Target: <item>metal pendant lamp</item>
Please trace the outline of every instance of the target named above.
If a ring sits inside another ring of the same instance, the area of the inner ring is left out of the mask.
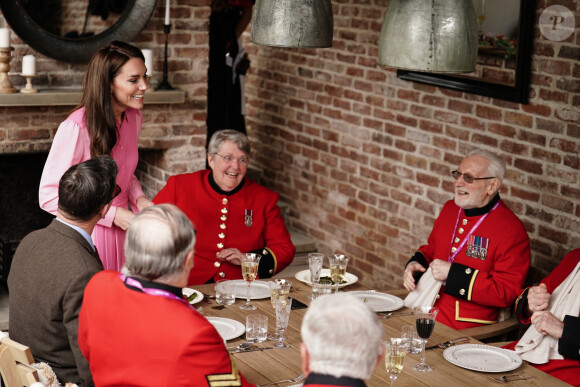
[[[477,37],[478,25],[472,0],[390,0],[383,22],[379,43],[378,64],[382,66],[415,71],[450,73],[467,72],[475,71],[475,67],[477,55]]]
[[[320,48],[332,46],[333,32],[333,12],[330,0],[256,0],[252,16],[251,33],[251,42],[261,45],[280,47]]]

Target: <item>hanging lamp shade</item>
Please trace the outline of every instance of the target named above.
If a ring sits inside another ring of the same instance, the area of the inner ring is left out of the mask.
[[[475,71],[475,67],[477,55],[477,37],[478,25],[472,0],[390,0],[383,22],[379,43],[378,64],[382,66],[415,71],[450,73]]]
[[[251,42],[261,45],[280,47],[291,47],[320,48],[332,46],[333,32],[333,12],[330,0],[257,0],[253,10],[251,28]]]

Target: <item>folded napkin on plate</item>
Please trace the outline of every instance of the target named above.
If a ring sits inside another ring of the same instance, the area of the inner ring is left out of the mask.
[[[443,283],[443,281],[439,281],[434,278],[431,267],[430,269],[429,267],[418,282],[415,289],[408,294],[404,301],[404,305],[409,308],[425,305],[432,306],[435,302],[436,298]]]

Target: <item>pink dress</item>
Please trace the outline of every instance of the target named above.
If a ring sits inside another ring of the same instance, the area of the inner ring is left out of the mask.
[[[117,143],[110,154],[117,163],[119,170],[116,183],[121,187],[121,193],[113,200],[112,205],[105,218],[100,220],[94,229],[92,237],[105,269],[119,271],[125,262],[124,247],[125,236],[126,232],[113,224],[117,207],[128,209],[130,204],[133,212],[137,212],[136,199],[144,195],[140,184],[134,174],[138,161],[138,140],[142,124],[142,116],[139,110],[129,108],[125,111],[124,119],[119,128],[119,137]],[[88,130],[84,122],[84,115],[85,109],[81,108],[72,113],[59,127],[55,137],[42,174],[39,190],[39,199],[40,207],[49,213],[56,214],[58,205],[58,186],[60,178],[71,166],[90,159],[90,139]]]

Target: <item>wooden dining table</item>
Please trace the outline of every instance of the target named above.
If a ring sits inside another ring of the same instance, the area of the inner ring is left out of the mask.
[[[420,362],[420,354],[409,354],[405,357],[403,370],[396,380],[396,386],[492,386],[500,384],[489,377],[521,373],[535,378],[509,382],[512,386],[567,386],[569,385],[535,368],[524,361],[520,367],[513,371],[498,373],[479,372],[463,368],[451,363],[444,358],[442,349],[426,350],[426,362],[435,369],[430,372],[420,372],[413,370],[413,366]],[[239,369],[249,383],[259,384],[294,378],[302,373],[300,349],[301,338],[300,331],[302,320],[308,309],[291,310],[289,324],[285,334],[287,338],[286,342],[291,347],[287,349],[271,349],[260,351],[233,353],[233,356]],[[269,298],[251,300],[259,309],[253,311],[240,310],[240,305],[246,301],[238,298],[233,305],[222,307],[217,304],[215,298],[205,298],[194,305],[203,315],[234,319],[245,325],[246,316],[250,314],[262,314],[268,317],[269,334],[275,332],[275,312]],[[381,318],[384,328],[384,340],[394,337],[400,337],[402,325],[416,323],[408,308],[404,307],[394,312],[389,318]],[[428,341],[427,346],[433,345],[457,338],[461,335],[455,330],[437,322],[432,335]],[[289,278],[293,283],[290,296],[306,305],[310,304],[311,287],[293,278]],[[390,386],[390,379],[382,360],[377,366],[372,376],[367,382],[367,386],[371,387]],[[190,287],[210,296],[215,296],[214,285],[200,285]],[[347,292],[357,290],[370,290],[358,282],[338,290]],[[245,333],[238,337],[227,342],[228,349],[245,342]],[[381,292],[404,298],[404,292],[400,290],[382,290]],[[259,347],[271,347],[275,342],[268,341],[258,344]],[[484,344],[477,340],[470,338],[469,343]],[[293,383],[282,383],[282,387]]]

